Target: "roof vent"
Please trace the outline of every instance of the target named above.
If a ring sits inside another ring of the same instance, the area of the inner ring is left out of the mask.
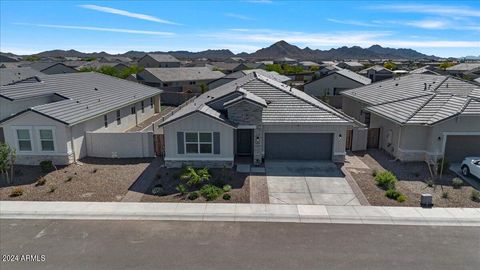
[[[449,87],[447,82],[446,87],[447,89]]]
[[[94,90],[97,91],[99,90],[95,87]]]
[[[88,105],[87,104],[86,109],[89,109]]]
[[[81,103],[79,102],[81,101],[76,101],[77,104]]]
[[[395,86],[398,86],[400,84],[396,83]]]
[[[424,83],[424,90],[427,90],[427,83]]]
[[[273,102],[270,100],[268,100],[266,101],[267,105],[271,104]]]

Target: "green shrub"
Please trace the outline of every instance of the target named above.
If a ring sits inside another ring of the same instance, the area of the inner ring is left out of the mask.
[[[51,160],[43,160],[45,161],[41,161],[39,165],[40,165],[41,170],[43,173],[47,173],[52,171],[56,168]]]
[[[398,196],[396,200],[401,203],[405,201],[406,201],[407,197],[405,195],[401,194],[402,195]]]
[[[397,200],[397,199],[401,194],[402,196],[402,194],[394,189],[389,189],[385,192],[385,196],[391,199],[396,200]]]
[[[458,189],[461,188],[462,184],[463,186],[463,180],[460,180],[462,179],[455,177],[457,178],[453,178],[452,181],[452,185],[454,189]]]
[[[46,184],[46,179],[44,177],[40,177],[37,181],[35,185],[36,186],[42,186]]]
[[[13,187],[12,191],[11,191],[9,196],[12,197],[17,197],[23,195],[23,191],[24,192],[22,188],[18,187],[14,188]]]
[[[395,183],[397,182],[397,178],[396,177],[392,172],[388,171],[382,171],[384,172],[377,173],[375,177],[375,181],[377,182],[377,185],[386,190],[389,189],[394,189],[395,187]]]
[[[189,200],[194,200],[198,198],[199,197],[199,193],[196,191],[192,192],[190,192],[187,197]]]
[[[449,195],[450,194],[446,191],[443,191],[441,197],[445,199],[448,199]]]
[[[378,172],[375,168],[372,172],[372,176],[375,177],[376,177]]]
[[[223,190],[224,192],[228,192],[232,190],[232,189],[231,185],[227,185],[229,184],[223,186]]]
[[[470,195],[470,199],[473,201],[478,202],[480,202],[480,192],[476,190],[472,190]]]
[[[206,181],[210,180],[211,176],[208,170],[208,168],[199,169],[195,170],[194,168],[189,166],[184,169],[182,174],[180,175],[180,179],[186,181],[189,186],[194,186],[199,185]]]
[[[188,191],[186,186],[182,184],[179,184],[176,188],[177,191],[182,195],[186,194]]]
[[[200,194],[208,201],[214,200],[218,198],[223,192],[224,191],[220,188],[213,185],[204,185],[200,190]]]
[[[165,193],[163,186],[161,184],[154,186],[152,189],[151,193],[154,195],[159,196],[163,196]]]
[[[427,180],[426,183],[428,187],[433,187],[434,185],[434,184],[433,180]]]
[[[227,193],[226,192],[223,196],[223,199],[226,200],[230,200],[231,199],[231,195]]]
[[[441,173],[443,173],[447,172],[450,166],[450,162],[446,159],[444,159],[443,164],[443,169],[442,166],[442,160],[441,158],[437,160],[437,173],[443,172]]]

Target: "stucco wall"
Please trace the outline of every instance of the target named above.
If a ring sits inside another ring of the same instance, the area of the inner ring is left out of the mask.
[[[363,123],[364,123],[365,119],[364,120],[364,115],[361,111],[366,105],[362,103],[350,98],[346,96],[343,96],[342,105],[342,110],[348,115]]]
[[[209,160],[224,160],[232,162],[234,158],[233,143],[234,130],[233,128],[200,113],[196,113],[176,121],[163,127],[165,139],[165,160],[178,161]],[[197,132],[220,132],[220,154],[178,154],[177,143],[177,132],[190,132],[188,131]]]
[[[88,156],[92,157],[113,158],[131,158],[154,157],[155,155],[154,151],[153,134],[152,132],[118,133],[112,133],[86,132],[86,141]]]
[[[329,96],[334,94],[334,88],[353,89],[364,85],[355,81],[340,75],[336,74],[332,74],[322,78],[305,85],[304,87],[304,91],[309,94],[318,97],[322,97],[326,95]]]
[[[167,68],[174,67],[180,67],[180,62],[159,62],[147,55],[139,60],[138,62],[138,66],[143,67],[163,67]]]

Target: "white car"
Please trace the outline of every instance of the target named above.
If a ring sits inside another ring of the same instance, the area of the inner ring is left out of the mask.
[[[463,161],[461,167],[462,174],[465,176],[472,175],[478,177],[476,178],[480,178],[480,157],[466,157]]]

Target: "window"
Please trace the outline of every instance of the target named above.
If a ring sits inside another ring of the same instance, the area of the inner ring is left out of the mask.
[[[196,83],[196,81],[190,81],[189,84],[191,85],[195,85]]]
[[[131,107],[131,114],[136,114],[136,107],[134,106],[135,107]]]
[[[141,110],[143,114],[145,111],[144,101],[141,101]]]
[[[107,128],[108,128],[108,119],[107,115],[104,115],[104,127]]]
[[[185,135],[185,145],[186,153],[189,154],[211,154],[213,149],[212,142],[212,133],[204,133],[190,132],[186,132]]]
[[[121,112],[122,111],[118,110],[116,112],[116,117],[117,125],[121,125]]]
[[[370,125],[370,120],[371,116],[370,112],[364,112],[364,123],[368,128]]]
[[[50,129],[40,129],[39,132],[40,144],[42,152],[43,151],[54,151],[54,144],[53,131]]]
[[[19,151],[32,151],[32,145],[31,141],[30,130],[28,129],[18,129],[16,130],[18,143]]]
[[[154,99],[152,96],[150,99],[150,106],[153,110],[154,106]]]

